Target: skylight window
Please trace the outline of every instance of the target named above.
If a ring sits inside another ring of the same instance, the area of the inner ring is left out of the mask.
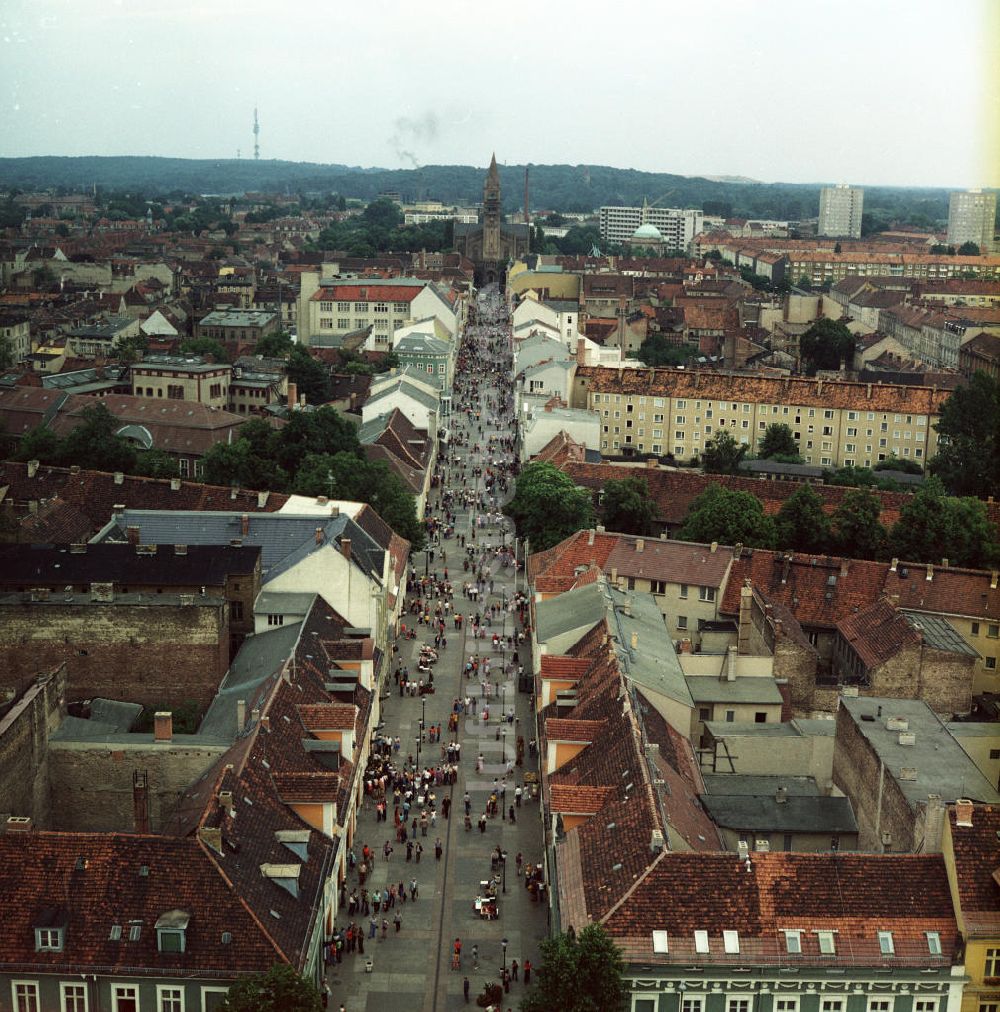
[[[654,953],[663,953],[665,954],[669,952],[668,943],[668,932],[664,930],[653,930],[652,935],[653,949]]]
[[[786,951],[790,954],[798,955],[802,953],[801,938],[801,931],[796,929],[786,929],[784,932],[785,937]]]
[[[817,935],[820,953],[823,955],[834,955],[836,951],[834,932],[830,931],[817,931]]]
[[[695,946],[695,952],[705,954],[709,953],[709,939],[708,932],[704,930],[697,930],[694,932]]]
[[[728,954],[738,954],[740,950],[738,931],[734,930],[723,930],[724,951]]]
[[[883,956],[889,956],[894,955],[894,945],[893,936],[891,931],[879,931],[878,936],[880,952]]]
[[[926,935],[928,948],[930,955],[941,955],[942,953],[941,941],[939,932],[933,931],[935,932],[927,932]]]

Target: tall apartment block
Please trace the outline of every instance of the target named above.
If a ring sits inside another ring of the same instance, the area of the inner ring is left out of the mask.
[[[819,216],[817,234],[822,236],[860,238],[864,192],[862,188],[852,187],[846,184],[839,184],[834,187],[823,187],[820,193]]]
[[[970,241],[979,246],[982,253],[993,252],[995,245],[996,193],[985,193],[978,189],[967,190],[950,194],[947,242],[957,247]]]
[[[662,235],[667,248],[685,250],[693,239],[702,229],[704,214],[698,209],[661,208],[645,205],[641,207],[607,206],[601,207],[599,213],[599,226],[601,242],[627,244],[640,225],[653,224]]]

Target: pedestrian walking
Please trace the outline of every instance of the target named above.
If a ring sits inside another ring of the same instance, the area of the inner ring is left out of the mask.
[[[397,911],[394,917],[394,921],[395,929],[396,933],[399,933],[401,925],[401,912]]]
[[[511,966],[511,976],[512,980],[517,981],[518,977],[519,965],[516,959],[513,959]]]
[[[525,986],[530,985],[531,963],[530,959],[526,959],[523,965],[523,978]]]
[[[463,981],[463,993],[465,1002],[467,1005],[469,1001],[470,987],[470,982],[468,977],[465,977]]]
[[[384,941],[387,935],[389,924],[388,920],[383,917],[381,927],[381,940]]]
[[[435,852],[436,860],[440,861],[442,854],[443,847],[442,846],[442,842],[439,836],[435,843]]]

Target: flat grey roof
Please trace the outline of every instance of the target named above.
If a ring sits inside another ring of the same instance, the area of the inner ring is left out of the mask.
[[[998,803],[1000,794],[981,772],[938,716],[921,700],[870,697],[856,698],[842,697],[840,706],[854,719],[855,725],[885,766],[886,773],[891,776],[912,808],[927,801],[928,794],[939,794],[946,805],[962,797],[984,803]],[[914,744],[900,745],[900,731],[887,729],[887,720],[897,717],[907,719],[907,729],[914,737]],[[915,770],[915,779],[901,779],[902,769]]]
[[[1000,738],[1000,724],[993,722],[971,722],[955,721],[946,723],[947,730],[956,737],[971,737]]]
[[[703,774],[703,780],[706,794],[717,795],[742,795],[752,797],[774,797],[779,787],[784,787],[789,796],[817,796],[822,793],[813,777],[803,776],[755,775],[737,774]]]
[[[701,795],[700,799],[707,812],[719,826],[730,830],[820,833],[856,833],[858,827],[849,799],[845,797],[813,796],[796,796],[790,794],[784,802],[778,802],[773,796],[759,797],[736,795]]]
[[[834,737],[837,723],[833,720],[797,718],[791,721],[779,723],[734,722],[710,721],[705,723],[705,727],[715,738],[744,736],[763,737],[800,737],[815,736]]]
[[[695,703],[710,702],[722,702],[768,704],[780,704],[784,701],[774,679],[766,677],[743,677],[730,681],[709,675],[687,676],[688,686]]]
[[[254,614],[307,614],[317,594],[310,592],[296,592],[260,591],[254,605]]]

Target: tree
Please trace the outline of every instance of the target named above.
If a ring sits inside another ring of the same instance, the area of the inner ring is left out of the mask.
[[[777,547],[819,555],[827,550],[830,539],[830,522],[822,507],[823,501],[810,484],[803,484],[784,502],[776,517]]]
[[[124,364],[130,364],[142,358],[148,348],[148,338],[142,333],[120,339],[114,347],[114,351],[119,361]]]
[[[534,462],[527,465],[516,479],[514,495],[505,507],[505,513],[515,522],[518,537],[530,539],[532,551],[540,551],[551,547],[578,530],[591,527],[594,522],[594,511],[590,493],[586,490],[575,486],[569,477],[549,462]]]
[[[274,438],[272,450],[263,447],[257,452],[273,454],[275,460],[289,476],[294,477],[308,454],[337,454],[343,451],[359,458],[361,453],[356,428],[344,416],[329,406],[324,406],[315,411],[292,411],[287,423]]]
[[[401,210],[393,201],[386,198],[380,198],[368,204],[361,216],[367,224],[388,230],[397,228],[403,221],[403,216]]]
[[[137,475],[158,478],[169,478],[178,476],[178,460],[162,450],[150,449],[136,452],[136,461],[130,473]]]
[[[877,495],[867,489],[857,488],[847,492],[832,515],[832,546],[838,554],[865,559],[877,559],[884,555],[888,536],[885,528],[880,522],[881,502]]]
[[[275,964],[266,972],[238,979],[231,986],[219,1008],[221,1012],[322,1012],[321,994],[312,982],[305,979],[287,964]]]
[[[892,556],[911,561],[936,563],[947,557],[952,564],[979,568],[991,565],[1000,557],[995,531],[987,516],[985,503],[977,499],[948,497],[939,478],[930,477],[900,512],[899,520],[892,529],[889,540]]]
[[[923,468],[914,460],[906,458],[901,458],[891,455],[884,460],[878,462],[874,465],[873,470],[876,474],[881,471],[895,471],[917,475],[922,475],[924,472]]]
[[[137,461],[137,451],[116,433],[121,424],[111,413],[102,400],[84,408],[80,415],[81,422],[62,440],[61,455],[63,460],[91,470],[131,472]]]
[[[60,464],[62,460],[62,441],[51,429],[44,425],[40,425],[20,438],[15,456],[19,461],[37,460],[42,463],[53,464]]]
[[[837,321],[825,318],[816,321],[799,338],[799,348],[802,364],[809,375],[814,375],[818,369],[835,370],[840,368],[842,360],[850,365],[853,359],[855,343],[855,338],[846,325]]]
[[[650,495],[647,481],[642,478],[629,478],[622,480],[608,480],[603,487],[602,506],[604,525],[608,530],[627,534],[646,535],[652,533],[656,507]]]
[[[0,334],[0,370],[9,370],[15,363],[15,352],[13,343],[11,339],[5,335]]]
[[[263,336],[258,342],[255,349],[255,353],[264,357],[287,359],[293,347],[293,343],[289,334],[284,331],[278,331]]]
[[[302,345],[295,345],[290,352],[288,360],[288,380],[296,384],[299,393],[305,395],[308,402],[314,404],[323,403],[329,399],[330,389],[330,377],[328,368],[312,357]]]
[[[541,941],[542,961],[536,972],[537,985],[532,987],[520,1004],[522,1012],[547,1012],[553,1008],[563,1012],[600,1012],[622,1008],[627,995],[627,988],[622,978],[624,967],[622,955],[603,926],[589,923],[577,936],[572,930]]]
[[[249,439],[241,438],[230,444],[224,443],[215,444],[203,458],[203,479],[208,484],[228,486],[238,486],[257,490],[284,491],[288,485],[288,475],[272,458],[257,453]]]
[[[748,547],[772,548],[776,540],[776,530],[773,520],[764,514],[760,500],[749,492],[731,491],[713,483],[692,502],[686,519],[677,536],[681,540],[705,543],[718,542],[729,545],[740,543]]]
[[[670,341],[661,333],[652,333],[642,342],[636,356],[647,366],[672,366],[684,364],[697,356],[698,350],[688,345],[676,344]]]
[[[182,342],[180,348],[181,352],[188,355],[205,356],[212,356],[216,363],[229,363],[229,356],[221,342],[216,339],[207,337],[199,337],[197,338],[188,338]]]
[[[763,459],[777,459],[786,462],[796,461],[801,462],[796,441],[790,427],[783,423],[771,423],[766,429],[764,434],[759,443],[759,456]]]
[[[720,430],[706,443],[702,458],[702,465],[706,472],[710,473],[731,475],[739,473],[739,466],[749,449],[748,445],[739,443],[733,435],[727,430]]]
[[[984,497],[995,494],[1000,485],[1000,381],[980,371],[974,374],[970,383],[953,391],[944,404],[936,428],[940,438],[937,455],[930,463],[930,468],[952,494]]]
[[[963,256],[978,256],[982,253],[979,245],[972,241],[966,241],[959,246],[957,250],[957,254]]]
[[[423,549],[426,539],[425,529],[417,516],[415,498],[406,488],[399,476],[383,461],[370,461],[353,453],[342,451],[334,454],[324,453],[307,455],[296,473],[292,488],[295,493],[312,496],[325,495],[340,499],[368,502],[397,534],[411,542],[411,550],[416,551]]]

